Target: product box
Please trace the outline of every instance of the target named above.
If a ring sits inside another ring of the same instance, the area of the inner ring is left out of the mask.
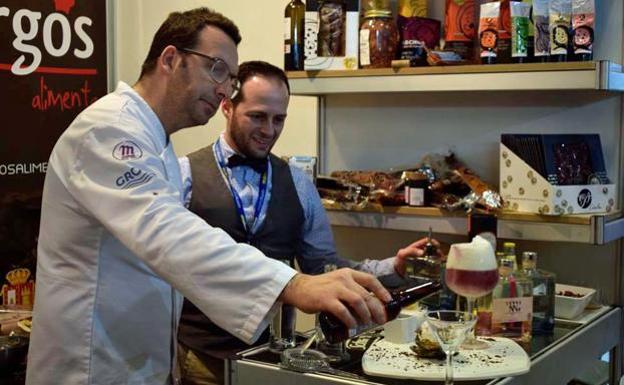
[[[359,28],[359,0],[346,0],[341,3],[336,2],[313,0],[306,0],[304,43],[304,70],[356,70],[358,66]]]
[[[616,207],[616,185],[608,183],[599,183],[599,180],[593,180],[595,184],[559,185],[552,183],[504,144],[500,143],[500,194],[503,199],[506,209],[549,215],[602,213],[609,213],[614,211]]]
[[[317,174],[317,158],[312,156],[284,156],[283,158],[289,165],[294,166],[300,168],[313,183],[315,183]]]

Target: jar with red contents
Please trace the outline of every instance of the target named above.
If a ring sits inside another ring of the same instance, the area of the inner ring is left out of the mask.
[[[390,67],[392,61],[396,57],[399,40],[399,35],[396,23],[392,17],[392,12],[388,10],[373,9],[365,12],[364,20],[360,28],[360,64],[362,68],[379,68]]]

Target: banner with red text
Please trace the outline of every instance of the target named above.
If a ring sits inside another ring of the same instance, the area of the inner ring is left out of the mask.
[[[58,137],[81,111],[107,93],[107,41],[106,0],[0,0],[0,87],[2,110],[0,137],[0,286],[20,285],[24,274],[13,274],[17,282],[4,282],[8,271],[24,267],[34,270],[41,193],[49,156]],[[18,287],[9,300],[21,302],[21,289]],[[8,300],[6,294],[1,297],[5,304]]]

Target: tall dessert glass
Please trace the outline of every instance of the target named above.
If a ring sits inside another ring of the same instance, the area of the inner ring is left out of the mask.
[[[497,263],[491,243],[477,235],[471,243],[460,243],[451,245],[447,260],[445,278],[447,286],[454,292],[459,295],[466,297],[467,301],[467,312],[473,314],[476,310],[474,305],[477,298],[491,293],[495,287],[498,281],[498,274]],[[473,330],[463,343],[462,348],[469,349],[483,349],[489,346],[486,342],[475,338]]]

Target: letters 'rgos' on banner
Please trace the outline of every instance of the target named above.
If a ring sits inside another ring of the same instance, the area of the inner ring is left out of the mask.
[[[0,84],[2,109],[2,129],[0,133],[0,284],[1,304],[32,306],[32,274],[25,274],[23,268],[33,271],[36,265],[36,246],[39,223],[41,193],[49,156],[56,141],[63,131],[82,110],[107,93],[107,37],[106,0],[5,0],[0,3],[0,64]],[[21,268],[10,277],[25,277],[25,283],[20,279],[6,279],[8,272]]]

